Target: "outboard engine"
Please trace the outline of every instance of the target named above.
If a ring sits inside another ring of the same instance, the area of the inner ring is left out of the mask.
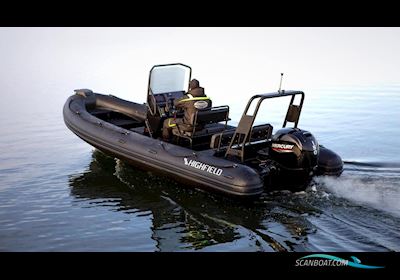
[[[306,169],[311,170],[317,165],[319,149],[318,143],[314,136],[310,132],[295,128],[285,128],[277,131],[275,135],[272,138],[270,157],[284,167],[291,169]]]
[[[319,149],[318,143],[314,136],[309,132],[298,128],[284,128],[277,131],[272,138],[272,140],[269,154],[270,158],[274,163],[267,184],[285,188],[289,187],[297,189],[306,187],[315,171],[318,163]]]

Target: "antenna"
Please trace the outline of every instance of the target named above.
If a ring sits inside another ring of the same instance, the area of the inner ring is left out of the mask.
[[[278,92],[281,93],[281,88],[283,76],[284,73],[281,73],[280,85],[279,88]]]

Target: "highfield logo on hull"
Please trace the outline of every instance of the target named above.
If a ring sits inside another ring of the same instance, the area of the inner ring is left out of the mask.
[[[186,158],[184,158],[184,164],[191,167],[204,171],[208,172],[215,175],[219,176],[222,174],[223,170],[214,166],[209,165],[198,161],[193,160],[189,160]]]

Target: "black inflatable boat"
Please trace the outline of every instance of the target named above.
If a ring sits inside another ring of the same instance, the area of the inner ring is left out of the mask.
[[[88,89],[75,90],[75,94],[68,98],[63,110],[64,121],[68,128],[83,140],[105,153],[121,159],[139,168],[149,170],[171,177],[192,187],[215,191],[233,196],[247,198],[256,198],[266,189],[279,189],[300,190],[306,187],[314,175],[326,175],[339,176],[343,169],[343,163],[338,155],[319,144],[310,132],[297,128],[305,94],[301,91],[280,91],[271,93],[254,95],[249,101],[237,127],[229,125],[229,106],[221,106],[197,110],[194,120],[195,127],[201,127],[192,131],[182,131],[177,128],[173,129],[173,140],[167,143],[161,140],[162,122],[173,114],[179,117],[184,113],[173,109],[173,100],[181,97],[187,92],[191,74],[191,67],[182,64],[157,65],[150,70],[147,98],[146,104],[140,104],[120,99],[114,96],[95,93]],[[264,100],[289,96],[290,100],[282,128],[273,133],[273,127],[269,124],[253,125],[261,104]],[[293,126],[287,127],[290,122]]]

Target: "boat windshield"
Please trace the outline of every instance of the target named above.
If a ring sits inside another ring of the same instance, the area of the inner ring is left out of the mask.
[[[189,81],[191,72],[190,68],[184,65],[180,64],[175,64],[173,65],[164,65],[154,66],[150,74],[150,87],[153,94],[158,94],[163,93],[183,91],[188,91]]]

